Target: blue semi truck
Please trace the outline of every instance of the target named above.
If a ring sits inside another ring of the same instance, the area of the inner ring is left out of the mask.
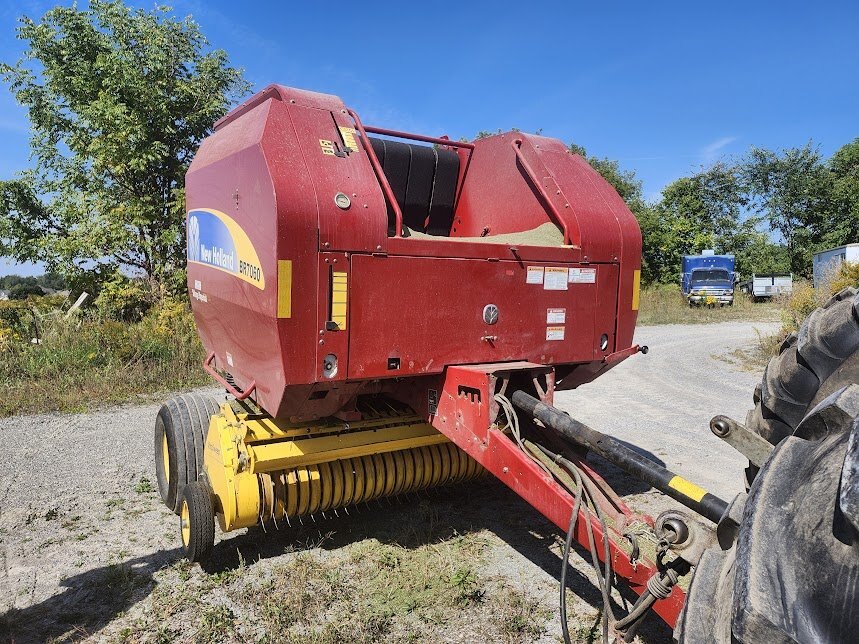
[[[701,255],[688,255],[682,257],[682,292],[690,306],[697,305],[733,305],[734,298],[735,272],[735,260],[734,255],[717,255],[711,250],[704,250]]]

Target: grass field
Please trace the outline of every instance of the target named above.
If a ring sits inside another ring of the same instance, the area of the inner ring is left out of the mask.
[[[190,641],[200,643],[259,641],[325,644],[391,641],[407,642],[430,641],[439,636],[458,641],[530,642],[542,635],[549,615],[544,607],[502,578],[480,572],[488,543],[480,532],[427,543],[387,544],[373,538],[345,544],[337,548],[287,553],[262,576],[247,569],[242,561],[236,568],[209,575],[182,559],[164,571],[152,598],[153,611],[144,612],[117,633],[116,641],[123,644],[151,641]],[[132,570],[126,579],[119,577],[131,594],[136,589]]]
[[[690,307],[682,295],[678,285],[659,285],[646,288],[641,291],[638,324],[643,326],[661,324],[690,324],[713,323],[735,320],[756,321],[777,321],[781,319],[782,302],[776,301],[754,302],[747,296],[737,293],[733,306],[715,307],[698,306]]]
[[[68,412],[82,411],[101,404],[120,403],[144,396],[198,386],[210,382],[200,365],[204,356],[189,308],[182,302],[165,302],[154,308],[139,322],[125,322],[103,318],[94,313],[68,318],[49,307],[50,303],[36,300],[31,302],[0,302],[0,354],[0,416],[57,411]]]

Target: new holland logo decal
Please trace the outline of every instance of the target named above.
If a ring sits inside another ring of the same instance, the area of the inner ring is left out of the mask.
[[[188,262],[210,266],[229,273],[261,289],[265,289],[265,279],[258,256],[248,236],[234,220],[222,212],[211,209],[197,209],[189,212],[187,222]]]

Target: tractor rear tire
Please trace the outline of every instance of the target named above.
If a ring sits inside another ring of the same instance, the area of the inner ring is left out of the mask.
[[[207,484],[202,480],[196,480],[184,487],[180,503],[180,531],[182,540],[184,556],[191,562],[200,562],[207,558],[214,546],[214,509],[212,495]]]
[[[775,446],[748,492],[737,495],[716,530],[718,544],[706,550],[696,567],[674,637],[682,644],[753,644],[759,642],[856,642],[859,620],[859,534],[859,382],[841,386],[815,406],[792,436]],[[836,370],[824,386],[839,374]]]
[[[821,307],[812,312],[796,333],[792,333],[782,342],[778,354],[770,360],[765,370],[761,384],[756,388],[753,397],[755,408],[749,412],[746,421],[748,427],[774,445],[791,435],[803,418],[826,396],[847,384],[859,382],[859,298],[855,288],[847,288],[833,296]],[[750,485],[758,469],[750,465],[747,471],[747,481]]]
[[[217,412],[219,408],[214,398],[194,393],[190,393],[170,398],[162,404],[156,417],[154,443],[155,449],[156,479],[162,500],[169,509],[178,514],[180,510],[181,492],[187,484],[196,481],[203,468],[204,446],[211,416]]]

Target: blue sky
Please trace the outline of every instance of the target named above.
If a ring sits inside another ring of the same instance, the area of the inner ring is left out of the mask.
[[[516,127],[584,145],[590,153],[619,160],[623,167],[637,171],[649,199],[655,199],[666,184],[724,156],[740,154],[752,145],[774,148],[797,146],[813,140],[827,156],[859,134],[859,2],[586,2],[287,2],[254,2],[179,0],[171,3],[179,15],[192,14],[214,46],[224,48],[257,89],[273,82],[338,94],[370,124],[437,135],[471,137],[479,131]],[[6,91],[0,90],[0,178],[8,178],[28,164],[27,117]],[[23,43],[13,37],[17,15],[40,16],[56,2],[0,2],[0,60],[12,62],[19,57]],[[0,273],[22,271],[0,261]],[[151,7],[154,3],[134,1],[134,6]]]

